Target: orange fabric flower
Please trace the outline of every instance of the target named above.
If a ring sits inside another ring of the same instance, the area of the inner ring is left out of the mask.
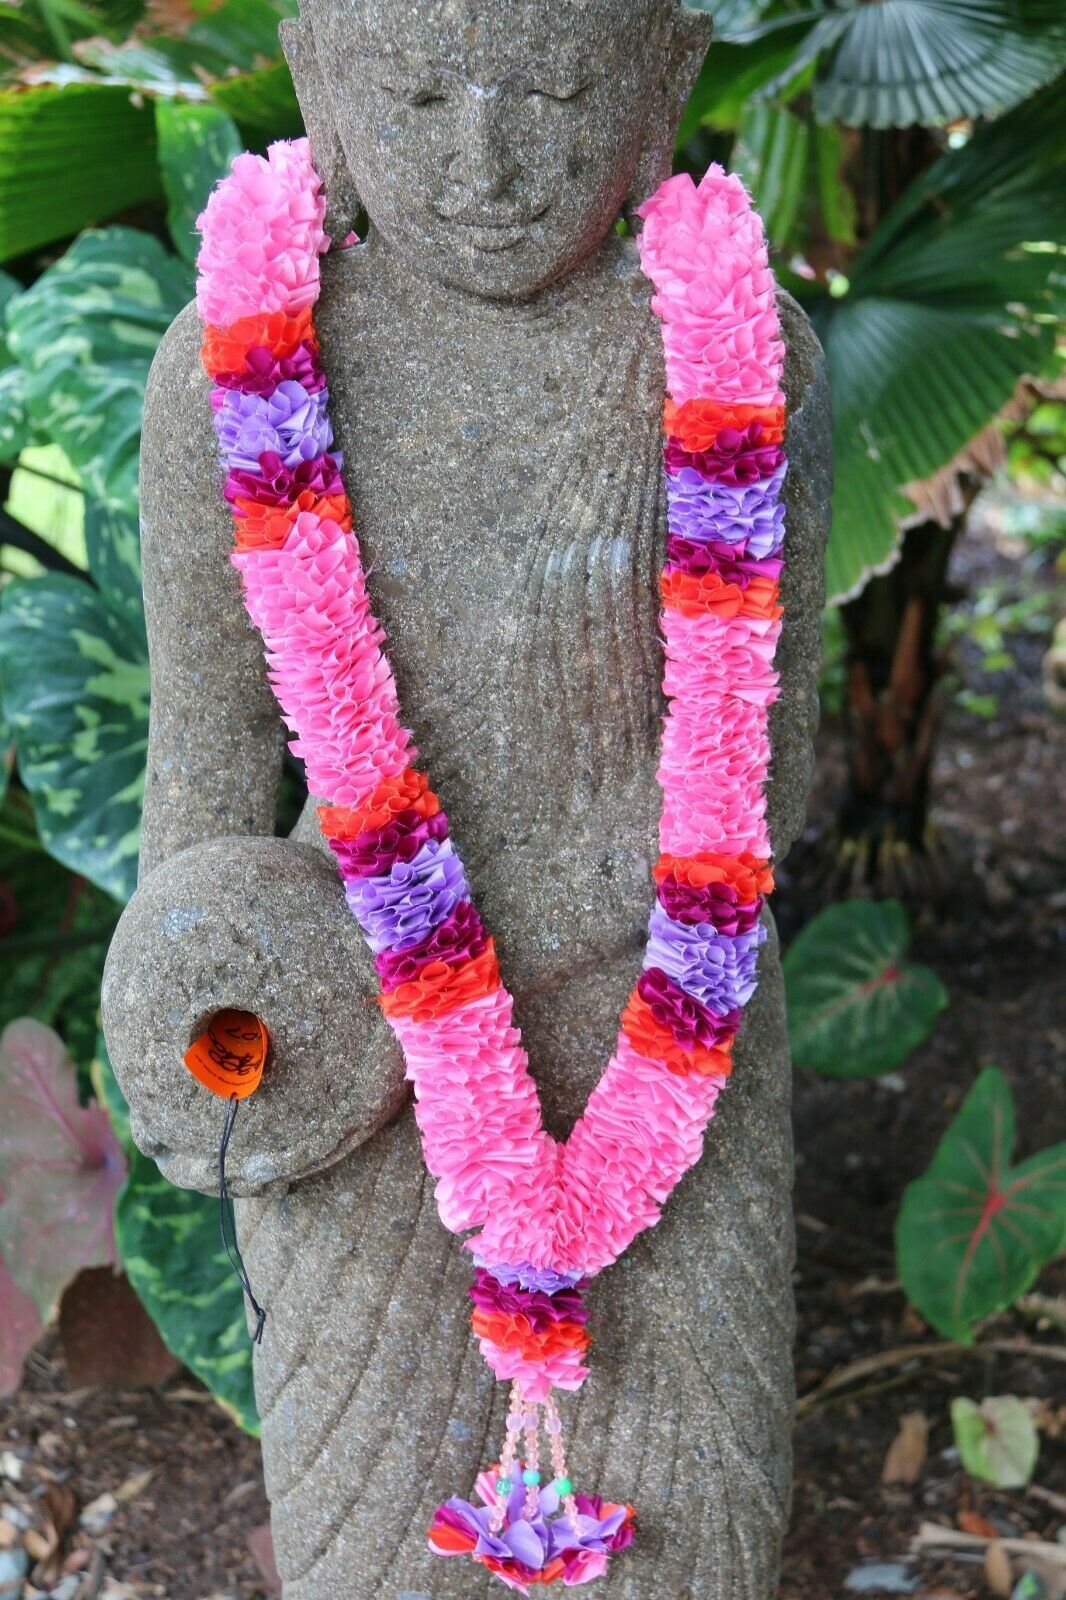
[[[322,804],[317,807],[321,829],[326,838],[350,840],[367,831],[382,828],[394,817],[404,811],[413,810],[426,819],[435,815],[441,810],[439,799],[429,786],[427,775],[413,768],[407,768],[402,773],[385,779],[377,786],[363,807],[357,808],[338,807]]]
[[[299,344],[308,342],[317,346],[313,328],[312,311],[309,307],[294,317],[278,312],[241,318],[226,328],[207,326],[201,352],[203,364],[209,376],[213,378],[220,374],[241,372],[250,349],[267,348],[279,359],[291,355]]]
[[[493,941],[489,938],[486,949],[477,957],[452,966],[440,959],[427,963],[418,976],[379,996],[379,1004],[386,1017],[408,1016],[417,1022],[426,1022],[450,1010],[491,993],[500,987],[500,974]]]
[[[237,499],[234,504],[234,526],[236,547],[240,550],[279,548],[283,545],[297,516],[306,512],[337,523],[347,532],[351,531],[352,521],[350,507],[346,495],[317,495],[310,489],[302,491],[295,502],[285,507],[270,506],[245,499]]]
[[[662,574],[659,586],[663,604],[689,618],[697,618],[709,614],[728,620],[739,616],[777,621],[783,612],[778,602],[779,586],[773,579],[754,577],[745,588],[725,580],[714,570],[696,575],[667,567]]]
[[[467,1553],[474,1549],[476,1540],[474,1536],[445,1524],[435,1524],[428,1530],[428,1540],[431,1547],[437,1552],[445,1555]]]
[[[736,857],[711,852],[701,852],[689,857],[663,854],[653,869],[654,880],[659,883],[672,876],[678,883],[701,889],[716,882],[735,888],[740,902],[749,904],[760,895],[769,895],[774,888],[773,870],[768,862],[747,851]]]
[[[696,1045],[688,1050],[677,1042],[668,1026],[657,1021],[646,1001],[634,989],[622,1015],[621,1026],[634,1050],[647,1060],[666,1065],[671,1072],[681,1076],[692,1074],[728,1076],[732,1072],[731,1044],[711,1047]]]
[[[724,403],[704,398],[694,398],[679,405],[671,399],[666,400],[664,410],[664,429],[668,436],[691,453],[711,448],[723,428],[743,432],[753,421],[761,425],[760,445],[780,444],[784,437],[784,406],[753,405],[741,403]]]
[[[521,1314],[489,1313],[478,1309],[472,1314],[471,1323],[475,1335],[505,1350],[518,1350],[525,1360],[533,1362],[544,1361],[567,1349],[583,1353],[591,1346],[592,1340],[582,1325],[566,1320],[555,1322],[539,1332],[534,1331],[528,1319]]]

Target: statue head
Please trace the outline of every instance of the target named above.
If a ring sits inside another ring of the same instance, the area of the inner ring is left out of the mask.
[[[331,231],[346,230],[357,196],[378,236],[415,270],[468,293],[497,299],[524,298],[571,272],[612,227],[627,198],[643,198],[667,173],[677,119],[708,42],[710,23],[706,14],[683,12],[680,0],[303,0],[300,20],[282,24],[282,35],[314,154],[331,202]]]

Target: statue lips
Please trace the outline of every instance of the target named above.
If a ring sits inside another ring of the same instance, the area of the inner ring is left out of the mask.
[[[530,225],[543,217],[550,207],[547,202],[538,209],[522,217],[505,216],[495,217],[475,214],[451,213],[439,207],[434,207],[437,217],[451,226],[463,229],[475,250],[491,253],[512,249],[522,241]]]

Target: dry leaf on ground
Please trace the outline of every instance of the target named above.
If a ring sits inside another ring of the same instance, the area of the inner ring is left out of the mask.
[[[913,1485],[920,1475],[927,1457],[929,1420],[922,1411],[910,1411],[900,1418],[898,1431],[885,1456],[880,1481],[886,1485],[894,1484]]]

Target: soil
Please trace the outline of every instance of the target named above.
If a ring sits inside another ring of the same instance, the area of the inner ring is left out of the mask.
[[[920,1523],[937,1523],[984,1540],[1005,1535],[1055,1543],[1066,1522],[1066,1372],[1061,1335],[1066,1323],[1066,1267],[1050,1268],[1022,1306],[986,1329],[976,1350],[921,1353],[939,1340],[906,1305],[894,1277],[892,1230],[902,1188],[924,1168],[980,1065],[995,1061],[1007,1074],[1016,1098],[1021,1155],[1066,1137],[1066,1099],[1060,1085],[1066,1026],[1062,1000],[1062,913],[1066,903],[1066,823],[1060,803],[1066,723],[1049,708],[1040,683],[1047,634],[1021,632],[1008,638],[1015,666],[990,678],[968,638],[955,641],[958,683],[999,700],[993,715],[979,717],[956,694],[947,700],[934,781],[934,820],[959,876],[954,892],[933,909],[914,908],[915,957],[935,968],[951,995],[934,1033],[899,1072],[873,1082],[844,1083],[800,1076],[796,1083],[798,1382],[794,1516],[785,1554],[780,1600],[843,1600],[852,1593],[911,1593],[923,1600],[986,1600],[1008,1594],[1026,1569],[1044,1575],[1033,1596],[1064,1595],[1066,1566],[1053,1567],[979,1546],[959,1557],[909,1553]],[[31,1357],[22,1391],[0,1409],[0,1449],[21,1461],[22,1483],[0,1483],[0,1501],[36,1503],[47,1482],[66,1484],[82,1507],[118,1489],[119,1506],[101,1532],[66,1532],[62,1549],[96,1561],[93,1593],[187,1600],[263,1600],[271,1593],[247,1542],[267,1516],[256,1443],[240,1433],[187,1374],[136,1392],[67,1391],[59,1339],[52,1333]],[[963,1473],[952,1445],[949,1406],[953,1396],[1021,1395],[1037,1406],[1042,1432],[1034,1489],[1004,1492],[978,1486]],[[821,735],[820,776],[807,833],[788,864],[777,903],[786,939],[818,907],[827,836],[843,764],[839,731],[829,720]],[[959,549],[954,577],[971,598],[996,582],[1019,594],[1053,582],[1050,567],[1026,575],[988,513]],[[905,1413],[928,1419],[928,1452],[911,1486],[881,1484],[883,1461]],[[837,1388],[821,1390],[829,1376],[863,1359],[870,1365]]]

